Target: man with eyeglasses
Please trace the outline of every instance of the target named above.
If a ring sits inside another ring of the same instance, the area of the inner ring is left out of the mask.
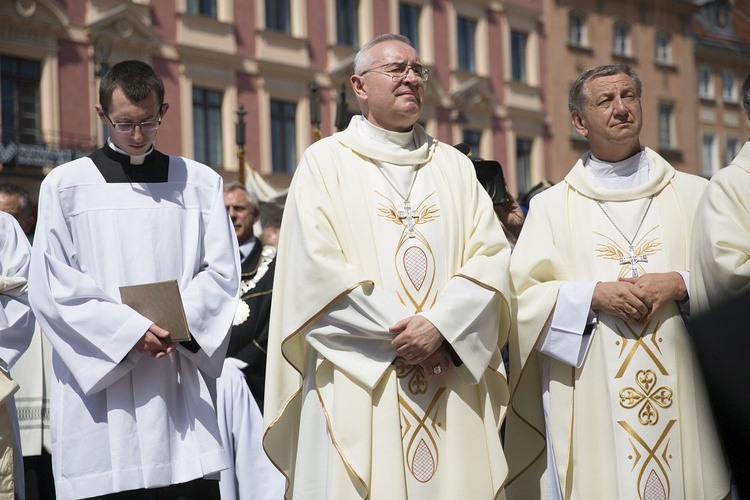
[[[169,107],[164,101],[164,83],[148,64],[136,60],[115,64],[102,79],[96,112],[110,134],[106,145],[88,156],[54,168],[40,187],[38,226],[32,255],[30,299],[40,325],[52,344],[55,386],[51,403],[53,466],[58,498],[162,498],[219,499],[218,474],[227,467],[214,408],[215,380],[221,372],[239,292],[238,242],[224,206],[222,178],[209,167],[187,159],[163,154],[153,148],[158,128]],[[179,344],[171,342],[168,331],[121,302],[119,287],[176,280],[192,340]]]
[[[477,181],[471,161],[457,149],[431,138],[418,123],[429,73],[406,37],[387,33],[364,45],[355,58],[351,84],[363,113],[353,118],[346,130],[314,143],[305,153],[290,187],[281,226],[268,348],[265,402],[265,450],[289,480],[285,498],[326,499],[488,499],[501,497],[507,470],[498,432],[509,398],[500,349],[506,340],[510,322],[508,271],[510,250],[486,192]]]

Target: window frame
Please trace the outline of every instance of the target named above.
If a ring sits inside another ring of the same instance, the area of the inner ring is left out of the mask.
[[[533,186],[532,161],[534,142],[534,138],[516,136],[515,141],[515,158],[516,180],[516,190],[519,196],[529,190]],[[527,160],[524,162],[521,161],[521,152],[525,152],[523,157]],[[519,148],[520,144],[528,144],[528,148]]]
[[[629,26],[621,22],[616,22],[613,26],[613,55],[621,57],[630,57],[631,51],[630,29]]]
[[[292,31],[292,0],[265,0],[265,25],[266,29],[291,35]]]
[[[587,33],[586,26],[586,17],[578,12],[574,11],[570,11],[568,17],[568,44],[573,47],[584,48],[587,46],[587,41],[586,37]],[[574,27],[574,19],[578,22]]]
[[[529,34],[523,31],[511,29],[510,37],[511,67],[511,80],[518,83],[528,84],[529,77],[528,70],[528,48]],[[518,44],[519,40],[523,42],[521,47]]]
[[[358,47],[360,34],[359,17],[360,0],[335,0],[336,31],[336,43],[340,46]]]
[[[675,130],[674,103],[660,102],[657,107],[657,115],[658,137],[659,145],[660,149],[668,150],[672,150],[676,148],[675,139],[676,135]]]
[[[192,90],[191,101],[193,117],[193,156],[195,160],[216,169],[222,169],[224,164],[223,135],[222,125],[223,121],[222,108],[225,96],[225,91],[193,85]],[[196,91],[202,95],[201,102],[196,102]],[[211,102],[213,96],[219,96],[218,104]],[[212,119],[218,117],[217,123],[213,123]],[[200,123],[200,127],[195,125]]]
[[[42,124],[41,92],[43,65],[42,61],[2,54],[0,58],[0,87],[2,115],[0,119],[2,124],[2,143],[30,144],[34,145],[43,143]],[[15,67],[11,73],[5,66],[11,62]],[[30,104],[32,109],[22,109],[24,104]],[[8,96],[8,86],[12,86],[12,95]],[[23,126],[26,121],[34,122],[27,126]],[[31,72],[25,75],[24,66]]]
[[[399,33],[409,39],[417,52],[419,53],[419,42],[420,32],[419,27],[422,13],[422,9],[420,6],[404,2],[398,2],[399,22]],[[404,13],[409,12],[406,20],[404,14]]]
[[[705,66],[699,66],[698,71],[698,96],[702,99],[714,99],[713,77],[713,73],[711,69]]]
[[[737,81],[736,74],[732,71],[726,70],[722,70],[722,98],[723,102],[728,103],[734,103],[738,102]],[[727,90],[727,80],[731,83],[729,90]]]
[[[186,0],[186,12],[191,13],[189,14],[204,16],[216,19],[218,16],[218,0]]]
[[[296,116],[298,109],[298,102],[281,99],[277,99],[272,97],[269,102],[269,114],[271,149],[271,156],[272,172],[278,174],[283,174],[292,175],[296,169],[297,165],[297,156],[296,145],[297,135]],[[289,127],[291,127],[292,137],[288,138]],[[277,126],[281,127],[280,134],[276,131]],[[278,106],[283,106],[280,110],[274,109]],[[287,143],[291,141],[291,145]]]
[[[671,36],[664,32],[658,30],[655,34],[655,60],[657,64],[666,65],[672,65],[672,57]]]
[[[458,15],[456,18],[456,41],[457,67],[459,70],[471,73],[475,73],[477,67],[476,54],[476,39],[478,23],[476,19],[465,16]],[[470,28],[468,32],[466,28]]]

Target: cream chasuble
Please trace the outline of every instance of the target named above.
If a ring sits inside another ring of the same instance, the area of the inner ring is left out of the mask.
[[[750,142],[746,142],[738,155],[730,165],[715,174],[706,190],[695,220],[692,259],[692,275],[696,277],[691,280],[691,314],[702,314],[735,294],[747,290],[750,282],[750,202],[747,197],[750,192]]]
[[[727,496],[730,484],[702,384],[676,303],[664,305],[649,323],[640,325],[600,313],[583,364],[578,369],[549,357],[549,417],[547,427],[563,499],[713,499]],[[620,190],[597,187],[584,169],[584,156],[563,181],[534,200],[512,260],[511,272],[518,303],[518,327],[511,340],[511,363],[513,387],[513,414],[509,416],[506,442],[511,470],[508,492],[521,498],[547,498],[545,472],[545,424],[541,406],[541,355],[535,349],[555,307],[560,285],[578,281],[612,281],[637,273],[678,271],[688,269],[688,245],[695,207],[705,184],[702,179],[677,172],[652,150],[644,150],[653,167],[649,180],[638,187]],[[625,238],[632,239],[632,250]]]
[[[507,389],[500,352],[509,324],[506,270],[509,250],[485,193],[474,179],[471,166],[459,152],[428,137],[418,125],[408,134],[385,133],[356,116],[346,131],[312,145],[294,176],[282,228],[274,295],[266,395],[267,399],[265,449],[290,480],[287,498],[446,498],[500,498],[507,471],[498,433],[504,412]],[[395,356],[388,327],[415,313],[429,318],[463,360],[463,366],[450,368],[445,375],[426,382],[419,370]],[[303,375],[301,383],[293,368]]]

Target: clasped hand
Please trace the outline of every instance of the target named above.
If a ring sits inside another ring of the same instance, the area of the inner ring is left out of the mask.
[[[448,349],[443,344],[444,338],[433,324],[422,316],[416,315],[403,319],[388,329],[397,336],[392,340],[392,346],[396,349],[396,353],[404,359],[409,364],[419,366],[427,380],[446,372],[452,363]]]
[[[643,324],[647,323],[664,304],[672,301],[684,299],[688,294],[683,280],[679,273],[670,272],[668,273],[649,273],[636,278],[622,278],[615,282],[600,282],[596,284],[592,300],[592,309],[602,311],[626,321],[633,321]]]
[[[143,336],[135,345],[137,350],[143,352],[150,352],[153,358],[159,359],[172,353],[176,348],[176,343],[168,343],[169,332],[166,330],[154,324],[152,324]]]

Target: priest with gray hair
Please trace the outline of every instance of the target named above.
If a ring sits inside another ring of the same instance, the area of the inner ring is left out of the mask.
[[[413,499],[502,498],[507,469],[498,432],[509,401],[501,352],[510,326],[508,265],[510,250],[487,194],[477,181],[471,160],[451,146],[435,140],[418,123],[429,73],[407,38],[387,33],[366,44],[357,54],[350,82],[362,110],[343,131],[319,141],[306,150],[292,181],[281,225],[269,338],[265,401],[265,450],[287,478],[286,498]]]

